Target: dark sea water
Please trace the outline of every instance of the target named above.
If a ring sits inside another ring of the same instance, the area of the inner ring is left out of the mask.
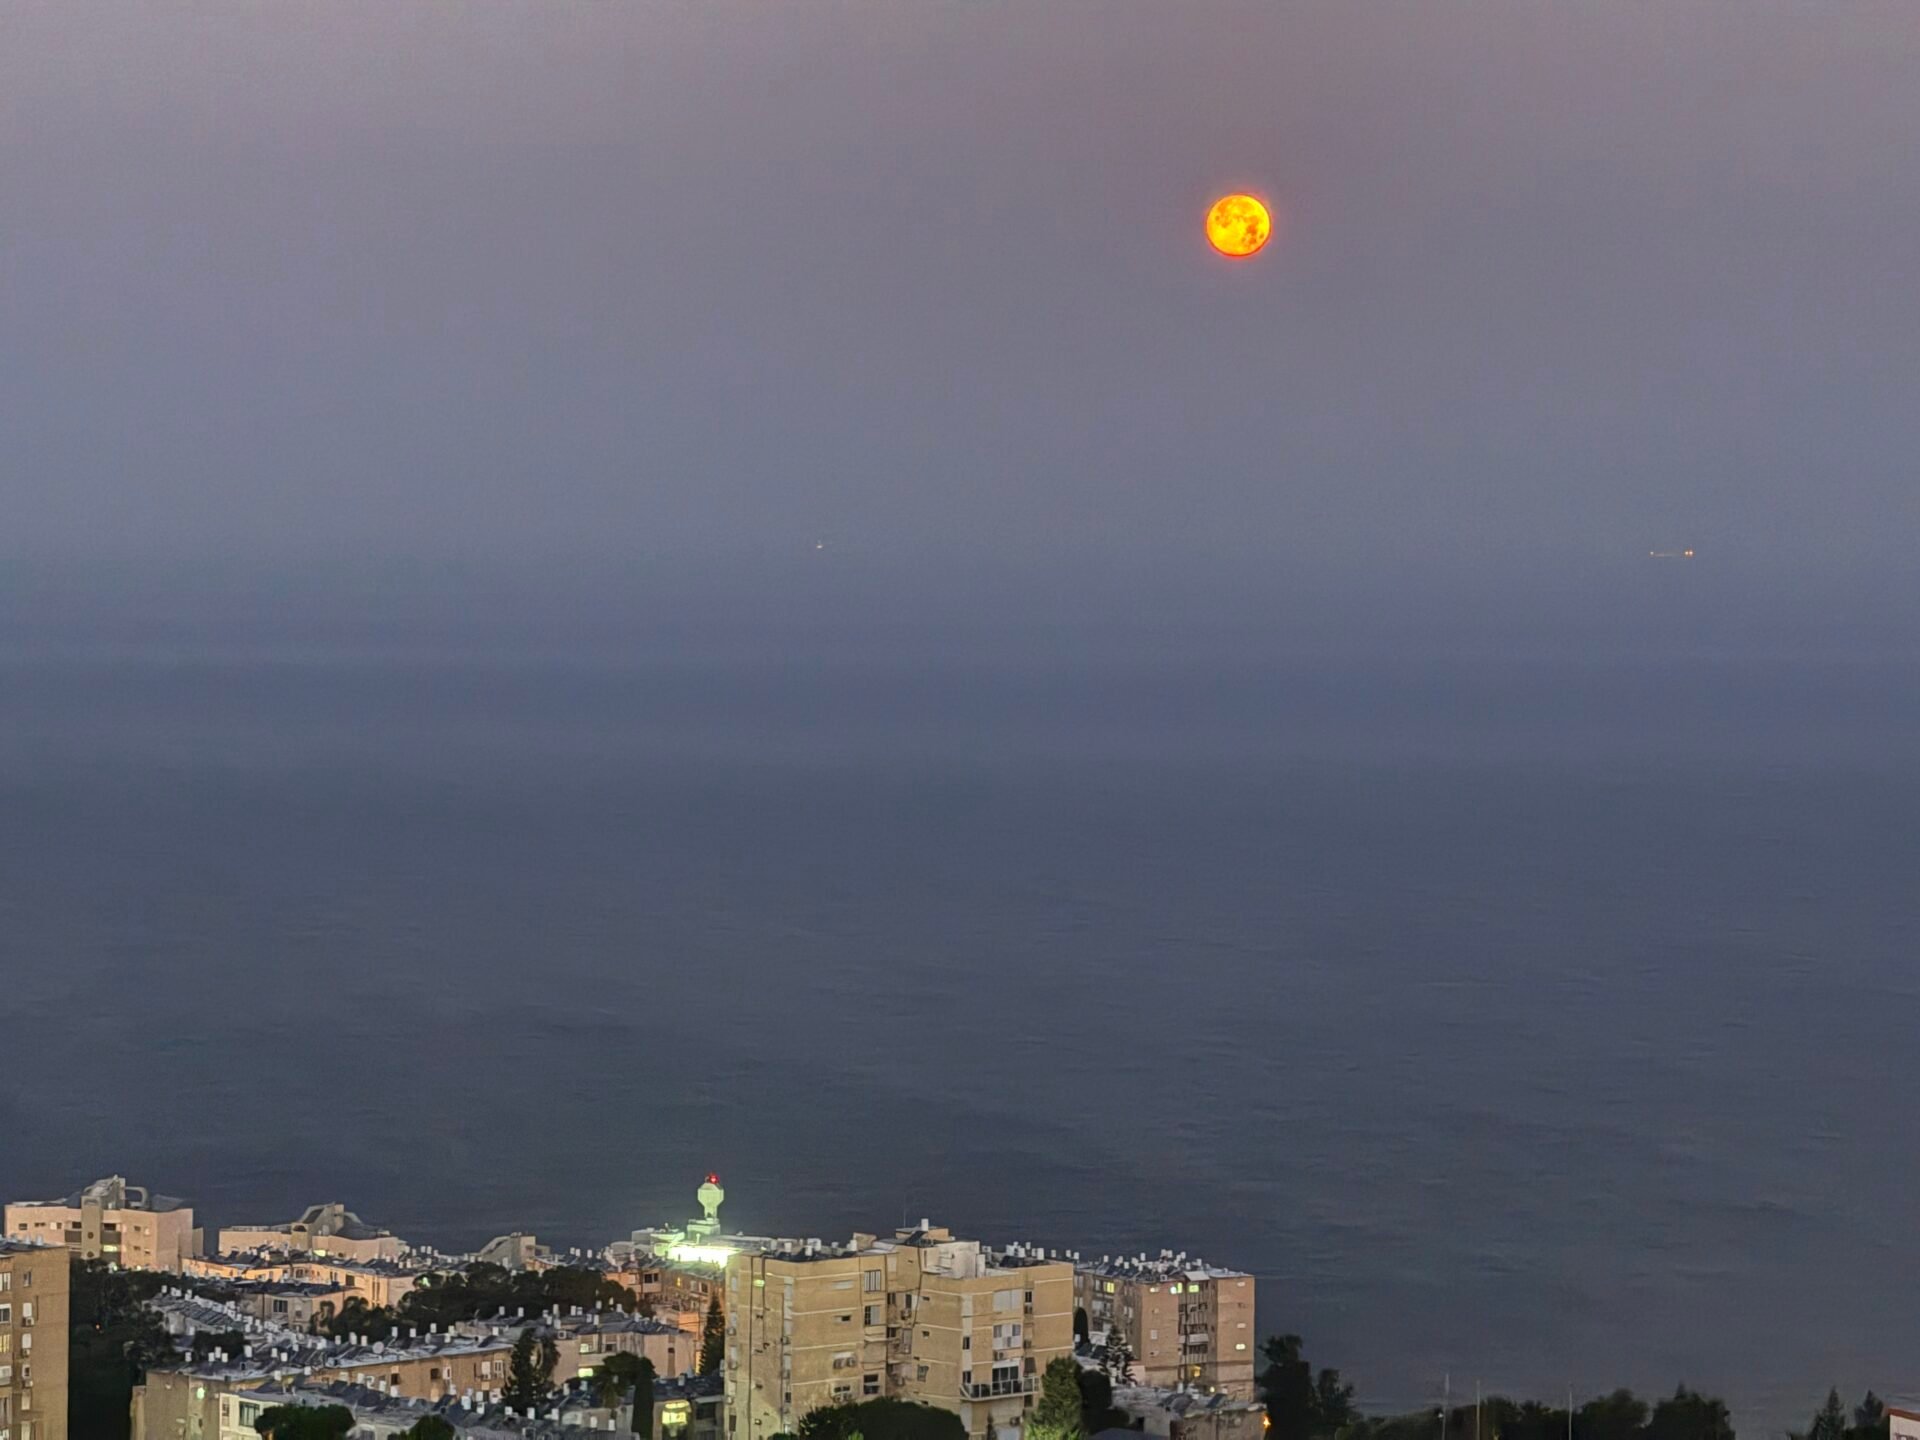
[[[561,1244],[595,1244],[688,1212],[700,1173],[721,1171],[740,1228],[829,1237],[927,1215],[981,1235],[1105,1251],[1176,1246],[1259,1274],[1262,1326],[1298,1330],[1376,1406],[1420,1404],[1442,1385],[1545,1395],[1686,1383],[1727,1395],[1747,1432],[1798,1424],[1830,1386],[1916,1394],[1919,1106],[1908,1058],[1920,1011],[1920,679],[1897,660],[1633,653],[1208,659],[1056,648],[1013,661],[982,652],[638,657],[320,648],[15,645],[0,669],[0,1193],[42,1196],[110,1171],[191,1199],[213,1221],[274,1219],[334,1197],[411,1238],[464,1248],[516,1227]]]

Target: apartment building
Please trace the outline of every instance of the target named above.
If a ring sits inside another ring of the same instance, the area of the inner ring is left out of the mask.
[[[409,1247],[389,1230],[369,1225],[342,1204],[335,1202],[310,1206],[297,1219],[283,1224],[228,1227],[219,1231],[218,1249],[223,1253],[269,1251],[357,1261],[398,1260]]]
[[[1263,1403],[1257,1399],[1235,1397],[1219,1392],[1122,1386],[1113,1391],[1113,1405],[1134,1419],[1145,1434],[1168,1440],[1263,1440],[1267,1423]]]
[[[12,1202],[4,1210],[4,1235],[9,1238],[65,1246],[86,1260],[104,1260],[124,1267],[181,1273],[184,1260],[200,1253],[201,1235],[195,1228],[192,1208],[180,1200],[152,1194],[117,1175],[97,1181],[65,1200]]]
[[[885,1240],[862,1233],[842,1248],[811,1242],[733,1256],[727,1266],[728,1347],[725,1368],[729,1423],[734,1440],[760,1440],[796,1429],[801,1417],[822,1406],[884,1396],[936,1405],[958,1414],[971,1435],[987,1440],[1019,1425],[1036,1398],[1047,1362],[1072,1353],[1073,1272],[1070,1262],[1019,1249],[997,1254],[925,1222]]]
[[[426,1402],[493,1393],[505,1385],[509,1369],[511,1341],[439,1333],[372,1344],[350,1342],[310,1345],[290,1336],[265,1337],[238,1356],[219,1353],[197,1360],[184,1357],[164,1367],[151,1367],[133,1393],[133,1440],[177,1440],[181,1436],[213,1436],[221,1432],[223,1408],[231,1420],[233,1407],[222,1400],[268,1385],[309,1377],[314,1383],[345,1382],[375,1387],[392,1396]]]
[[[0,1237],[0,1440],[68,1440],[68,1345],[71,1254],[66,1248]]]
[[[701,1342],[673,1323],[619,1310],[587,1310],[577,1307],[569,1313],[546,1313],[536,1317],[502,1316],[463,1322],[455,1327],[457,1333],[501,1338],[511,1345],[522,1329],[532,1327],[537,1337],[555,1342],[557,1364],[549,1377],[557,1386],[592,1377],[609,1356],[622,1352],[650,1359],[658,1377],[673,1377],[692,1370],[697,1363]]]
[[[1160,1257],[1104,1258],[1097,1263],[1075,1262],[1075,1303],[1087,1312],[1090,1335],[1100,1345],[1117,1324],[1135,1361],[1132,1376],[1144,1385],[1209,1391],[1247,1400],[1255,1395],[1255,1283],[1251,1275],[1164,1252]]]
[[[359,1262],[273,1252],[253,1252],[189,1258],[183,1264],[183,1272],[191,1276],[235,1283],[292,1283],[314,1286],[358,1298],[373,1307],[395,1306],[408,1295],[426,1271],[383,1260]]]

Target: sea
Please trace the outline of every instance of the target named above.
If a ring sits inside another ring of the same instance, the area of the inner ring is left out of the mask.
[[[1920,1098],[1904,1059],[1920,1019],[1920,680],[1911,650],[1705,624],[1679,601],[1554,634],[1468,625],[1344,638],[1304,625],[1265,645],[1256,622],[1098,625],[1077,612],[1023,628],[1007,602],[973,630],[849,599],[816,623],[776,594],[721,604],[548,606],[405,605],[371,585],[334,607],[303,597],[68,605],[59,588],[12,592],[0,642],[0,1195],[52,1197],[109,1172],[191,1201],[210,1224],[282,1220],[323,1199],[443,1249],[522,1229],[566,1250],[691,1215],[700,1178],[720,1174],[731,1228],[822,1239],[929,1219],[967,1234],[1102,1255],[1177,1250],[1257,1275],[1261,1330],[1296,1332],[1380,1411],[1484,1392],[1558,1399],[1687,1385],[1725,1396],[1747,1436],[1803,1424],[1829,1388],[1920,1398],[1920,1320],[1906,1299],[1920,1253]]]

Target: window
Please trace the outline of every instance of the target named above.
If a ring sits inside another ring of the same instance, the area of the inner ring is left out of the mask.
[[[852,1319],[852,1312],[845,1312],[836,1316],[837,1323],[850,1324]]]
[[[6,1325],[11,1323],[11,1304],[0,1304],[0,1325]]]
[[[868,1373],[863,1376],[862,1387],[863,1396],[877,1396],[880,1392],[880,1376],[876,1373]]]
[[[878,1293],[884,1291],[884,1272],[878,1268],[863,1270],[863,1290],[867,1293]]]
[[[868,1327],[882,1325],[882,1306],[870,1304],[864,1307],[864,1324]]]

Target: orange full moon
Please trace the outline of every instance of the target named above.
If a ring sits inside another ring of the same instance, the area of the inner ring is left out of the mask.
[[[1222,197],[1212,207],[1205,218],[1208,242],[1221,254],[1233,258],[1247,258],[1259,252],[1268,242],[1271,232],[1271,220],[1266,206],[1257,198],[1243,193]]]

